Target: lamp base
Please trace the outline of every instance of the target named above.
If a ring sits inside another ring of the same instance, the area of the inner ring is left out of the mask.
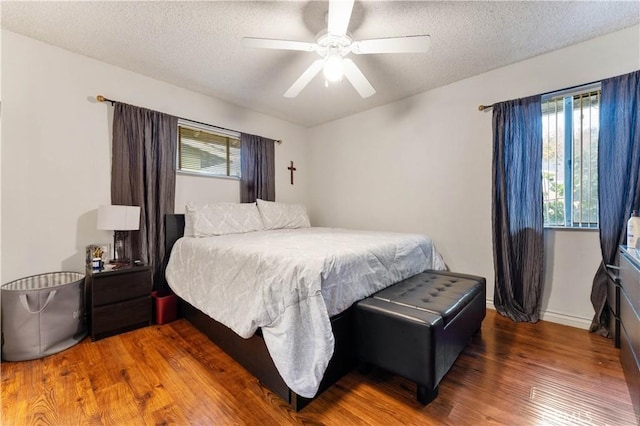
[[[127,257],[126,250],[127,242],[129,234],[128,231],[114,231],[114,257],[111,263],[119,265],[129,265],[132,261]]]

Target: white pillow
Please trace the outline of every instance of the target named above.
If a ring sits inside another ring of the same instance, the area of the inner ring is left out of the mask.
[[[309,218],[305,207],[300,204],[289,204],[266,201],[258,199],[257,204],[265,229],[269,230],[280,229],[306,228],[310,226]]]
[[[204,237],[237,233],[243,233],[264,230],[264,226],[255,203],[230,203],[224,202],[205,204],[201,204],[190,202],[185,206],[185,236]]]

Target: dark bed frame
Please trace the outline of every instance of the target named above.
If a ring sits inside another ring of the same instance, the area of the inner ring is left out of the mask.
[[[279,396],[293,407],[296,411],[300,410],[313,400],[298,395],[287,386],[278,372],[269,354],[260,330],[249,339],[244,339],[222,324],[214,320],[184,300],[180,299],[180,309],[181,315],[253,375],[267,388]],[[316,396],[331,386],[355,367],[355,349],[353,345],[352,307],[347,310],[331,318],[331,323],[335,341],[334,353],[328,365]],[[173,245],[184,233],[184,214],[179,214],[165,215],[165,260],[163,266],[163,276]]]

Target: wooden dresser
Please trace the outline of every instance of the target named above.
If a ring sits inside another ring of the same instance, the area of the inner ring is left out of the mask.
[[[628,249],[622,245],[620,249],[620,281],[619,299],[620,343],[620,360],[625,374],[636,416],[640,420],[640,260],[635,249]]]

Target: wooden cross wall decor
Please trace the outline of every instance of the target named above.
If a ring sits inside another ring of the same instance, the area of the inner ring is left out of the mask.
[[[291,185],[294,185],[294,171],[298,170],[294,167],[294,164],[292,160],[290,163],[290,166],[286,169],[290,170],[290,179]]]

